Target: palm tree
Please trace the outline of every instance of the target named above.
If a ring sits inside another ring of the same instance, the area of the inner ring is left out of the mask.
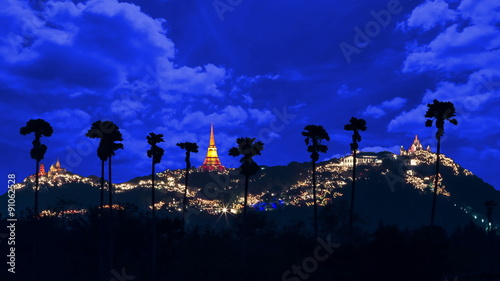
[[[189,171],[191,167],[190,158],[191,153],[198,153],[198,145],[195,143],[188,142],[185,142],[181,143],[177,143],[176,145],[180,147],[182,149],[186,151],[185,162],[186,162],[185,175],[185,187],[183,201],[183,211],[182,218],[183,232],[184,234],[185,222],[185,216],[187,209],[187,195],[188,183]]]
[[[367,129],[365,120],[352,117],[349,123],[344,126],[344,130],[353,131],[352,139],[352,143],[350,143],[350,148],[353,154],[353,163],[352,178],[351,201],[350,208],[349,231],[349,235],[352,243],[352,236],[353,222],[354,210],[356,179],[356,171],[357,151],[359,147],[358,142],[362,141],[361,140],[361,136],[358,131],[364,131]]]
[[[113,248],[112,206],[113,206],[112,199],[112,156],[115,155],[115,151],[119,149],[123,149],[123,144],[115,142],[119,141],[123,141],[122,135],[117,125],[110,121],[97,121],[92,124],[90,129],[86,134],[87,137],[94,138],[99,138],[100,140],[97,152],[98,157],[102,160],[101,171],[101,212],[103,207],[104,187],[104,161],[108,160],[109,184],[108,190],[109,200],[109,248],[110,266],[113,267]],[[101,275],[102,273],[102,267],[101,269]]]
[[[496,202],[492,200],[489,200],[485,202],[484,205],[486,209],[487,218],[488,222],[488,226],[487,228],[488,232],[491,231],[492,227],[492,219],[493,209],[497,206]]]
[[[244,206],[243,215],[245,221],[247,210],[248,187],[249,181],[249,177],[255,175],[260,169],[259,165],[252,158],[257,155],[261,155],[261,152],[264,148],[264,143],[260,141],[255,142],[256,138],[251,138],[247,137],[245,138],[238,138],[236,141],[238,145],[237,147],[234,147],[229,150],[229,155],[235,157],[242,155],[243,156],[240,161],[241,165],[239,169],[240,174],[245,175],[245,183]]]
[[[145,138],[147,138],[147,142],[151,145],[151,147],[147,152],[147,156],[152,159],[152,211],[152,215],[153,221],[155,218],[155,190],[154,186],[155,178],[155,165],[160,163],[162,158],[164,154],[164,149],[161,148],[157,146],[158,143],[163,142],[164,142],[163,138],[163,134],[156,134],[152,132]]]
[[[437,195],[439,174],[440,158],[441,138],[444,134],[444,125],[445,121],[449,121],[451,124],[458,125],[457,119],[451,118],[456,116],[455,108],[452,102],[441,102],[435,99],[434,99],[432,104],[427,105],[428,109],[425,115],[426,118],[428,118],[425,123],[425,127],[432,127],[434,119],[436,125],[437,131],[436,135],[437,143],[437,153],[436,169],[434,183],[434,191],[432,205],[430,226],[434,227],[435,209]]]
[[[46,121],[42,119],[30,119],[24,127],[20,128],[20,134],[26,135],[34,132],[35,138],[33,142],[32,141],[33,147],[30,152],[30,157],[36,161],[35,180],[35,201],[34,205],[35,218],[39,218],[38,205],[39,178],[39,168],[40,162],[44,157],[48,147],[44,144],[42,144],[40,140],[42,136],[50,137],[53,133],[53,129],[51,125]]]
[[[91,126],[91,127],[85,135],[86,136],[90,138],[99,138],[100,140],[99,145],[97,151],[97,155],[101,161],[101,174],[100,201],[100,210],[102,211],[103,206],[104,194],[104,185],[105,181],[104,176],[105,162],[108,158],[104,151],[103,138],[105,133],[104,130],[104,122],[99,121],[95,121]]]
[[[154,280],[156,273],[156,229],[155,206],[156,201],[155,198],[155,189],[154,185],[155,179],[155,165],[160,163],[162,158],[164,154],[164,149],[157,146],[157,143],[164,142],[163,138],[163,134],[156,134],[152,132],[146,138],[148,143],[151,147],[147,152],[147,156],[152,159],[152,192],[151,196],[152,208],[152,246],[152,276]]]
[[[318,237],[318,223],[317,225],[318,218],[317,211],[316,188],[316,163],[319,159],[319,153],[326,153],[328,149],[327,145],[321,144],[321,140],[325,140],[329,141],[330,139],[329,135],[323,127],[318,125],[306,125],[302,134],[305,138],[305,142],[307,146],[307,151],[311,153],[312,165],[313,196],[314,206],[314,223],[315,237]]]

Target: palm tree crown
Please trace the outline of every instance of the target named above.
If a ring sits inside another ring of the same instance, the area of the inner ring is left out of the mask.
[[[164,149],[159,147],[158,147],[157,143],[164,142],[163,135],[164,134],[156,134],[152,132],[146,137],[148,144],[152,146],[151,147],[148,151],[147,149],[147,155],[148,157],[153,159],[153,164],[159,164],[164,154]]]
[[[438,139],[444,135],[444,120],[448,121],[452,124],[457,125],[458,121],[454,118],[451,118],[456,116],[456,112],[453,103],[449,102],[441,102],[435,99],[434,99],[432,104],[427,105],[428,109],[425,115],[426,118],[428,118],[425,123],[425,127],[431,127],[433,123],[433,119],[437,120],[436,121],[436,127],[438,131],[436,134],[436,138]]]
[[[361,136],[358,131],[364,131],[368,128],[366,126],[366,122],[364,119],[360,119],[353,117],[350,120],[349,124],[344,125],[344,130],[353,131],[352,139],[352,143],[350,144],[352,152],[353,151],[357,151],[359,146],[358,147],[358,142],[362,141],[361,140]]]
[[[229,150],[229,155],[236,157],[241,155],[243,156],[240,160],[241,165],[240,168],[240,174],[249,177],[255,175],[260,169],[257,163],[252,158],[257,155],[261,155],[261,152],[264,148],[264,143],[260,141],[255,142],[256,138],[251,138],[247,137],[245,138],[238,138],[236,142],[237,142],[238,146],[234,147]]]
[[[315,162],[319,160],[319,153],[326,153],[329,148],[325,145],[321,144],[321,140],[325,140],[329,141],[330,139],[329,135],[323,127],[319,125],[306,125],[302,134],[305,138],[305,142],[308,147],[307,151],[311,153],[311,159]],[[311,145],[308,144],[311,143]]]
[[[92,138],[96,138],[100,139],[99,148],[98,146],[97,154],[101,161],[105,161],[110,157],[115,155],[115,151],[119,149],[123,149],[123,144],[115,142],[124,140],[118,126],[110,121],[95,121],[92,125],[88,132],[86,134],[87,137]]]
[[[190,154],[193,153],[198,153],[198,149],[199,149],[198,145],[196,143],[188,142],[184,142],[182,143],[177,143],[176,145],[180,147],[182,149],[186,151],[186,155],[185,160],[188,170],[191,166],[190,159]]]
[[[30,119],[25,126],[20,129],[20,134],[25,135],[32,133],[35,135],[35,139],[33,142],[33,147],[30,153],[32,159],[39,161],[43,159],[47,149],[47,145],[41,144],[40,140],[42,136],[50,137],[53,133],[53,129],[51,125],[46,121],[42,119]]]

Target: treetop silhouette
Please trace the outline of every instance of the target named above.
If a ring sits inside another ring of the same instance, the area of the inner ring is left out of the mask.
[[[432,104],[427,105],[428,109],[426,113],[425,112],[425,117],[428,118],[425,123],[425,127],[432,127],[434,120],[437,129],[436,136],[437,141],[436,162],[436,167],[434,183],[434,191],[432,205],[430,227],[434,226],[435,213],[437,193],[439,180],[441,138],[444,134],[444,125],[446,120],[452,124],[457,125],[458,121],[454,118],[456,112],[453,103],[449,102],[442,102],[434,99]]]
[[[35,200],[34,204],[35,218],[38,218],[39,214],[38,209],[38,202],[39,180],[39,170],[40,162],[44,157],[47,150],[47,146],[41,143],[41,137],[43,136],[50,137],[53,133],[53,129],[51,125],[46,121],[42,119],[30,119],[26,124],[26,126],[20,128],[20,135],[26,135],[34,132],[35,138],[33,142],[32,141],[33,147],[30,152],[30,157],[36,161],[35,176]]]
[[[328,149],[327,145],[321,144],[322,140],[326,140],[329,141],[330,139],[329,135],[323,127],[319,125],[306,125],[302,134],[302,136],[305,136],[305,143],[308,147],[307,146],[307,151],[311,153],[312,165],[313,196],[314,208],[314,223],[315,237],[318,237],[318,213],[317,208],[316,185],[316,163],[319,159],[319,153],[326,153]]]

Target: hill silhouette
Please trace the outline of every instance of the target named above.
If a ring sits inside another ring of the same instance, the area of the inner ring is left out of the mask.
[[[420,151],[412,156],[396,155],[388,152],[372,153],[360,153],[360,157],[367,156],[375,156],[378,163],[358,165],[359,174],[358,181],[359,196],[356,211],[360,226],[369,230],[375,229],[382,222],[412,228],[427,225],[432,194],[433,170],[435,154],[425,151]],[[442,156],[443,165],[441,173],[444,190],[438,195],[436,221],[440,225],[452,231],[457,225],[466,225],[471,219],[482,226],[486,224],[486,210],[484,206],[485,201],[490,200],[500,202],[500,192],[447,157]],[[256,176],[250,179],[251,186],[249,190],[251,206],[257,210],[276,210],[310,206],[312,202],[311,196],[310,163],[292,162],[285,166],[263,166]],[[190,174],[189,189],[189,200],[193,202],[193,210],[215,214],[220,213],[223,207],[239,212],[241,204],[238,200],[244,196],[243,179],[236,170],[230,169],[224,173],[204,172],[192,169]],[[75,202],[71,206],[66,204],[66,208],[90,209],[98,206],[99,178],[94,176],[87,178],[72,174],[72,179],[59,178],[51,180],[41,180],[40,209],[45,210],[61,204],[61,200]],[[350,191],[351,171],[348,165],[343,164],[344,159],[333,159],[317,163],[318,202],[321,210],[327,205],[350,199]],[[168,170],[157,174],[157,201],[165,204],[157,210],[160,215],[176,216],[181,204],[183,194],[184,170]],[[143,210],[147,210],[150,205],[150,174],[116,185],[116,204],[132,204]],[[17,186],[17,210],[24,210],[31,207],[32,189],[32,178],[29,178]],[[310,221],[310,214],[306,212],[295,219]],[[500,221],[500,212],[493,212],[493,222]],[[6,195],[2,195],[0,200],[6,200]]]

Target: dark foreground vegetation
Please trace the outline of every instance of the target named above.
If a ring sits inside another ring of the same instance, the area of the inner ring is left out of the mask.
[[[152,272],[152,225],[150,216],[139,212],[130,205],[124,210],[116,210],[113,215],[113,224],[109,223],[108,214],[99,215],[96,209],[84,215],[74,215],[62,217],[43,217],[36,219],[29,213],[18,219],[16,230],[16,273],[5,276],[6,271],[2,270],[1,280],[65,280],[85,281],[102,280],[109,281],[136,280],[226,280],[230,281],[249,280],[450,280],[499,280],[500,256],[500,237],[492,232],[488,233],[471,223],[450,233],[436,225],[432,233],[429,227],[414,229],[400,229],[396,226],[382,224],[372,233],[365,232],[358,228],[354,228],[354,237],[351,246],[348,239],[349,219],[341,214],[348,211],[327,207],[321,210],[319,237],[313,237],[309,222],[298,221],[290,225],[280,226],[270,217],[271,212],[261,212],[249,211],[245,228],[238,217],[230,215],[220,217],[198,214],[195,219],[210,222],[204,225],[192,223],[188,225],[186,233],[182,236],[182,224],[180,218],[169,218],[158,216],[156,224],[156,272],[154,278]],[[5,229],[7,222],[3,219],[0,229]],[[110,240],[110,225],[113,230]],[[108,256],[113,251],[113,260]]]

